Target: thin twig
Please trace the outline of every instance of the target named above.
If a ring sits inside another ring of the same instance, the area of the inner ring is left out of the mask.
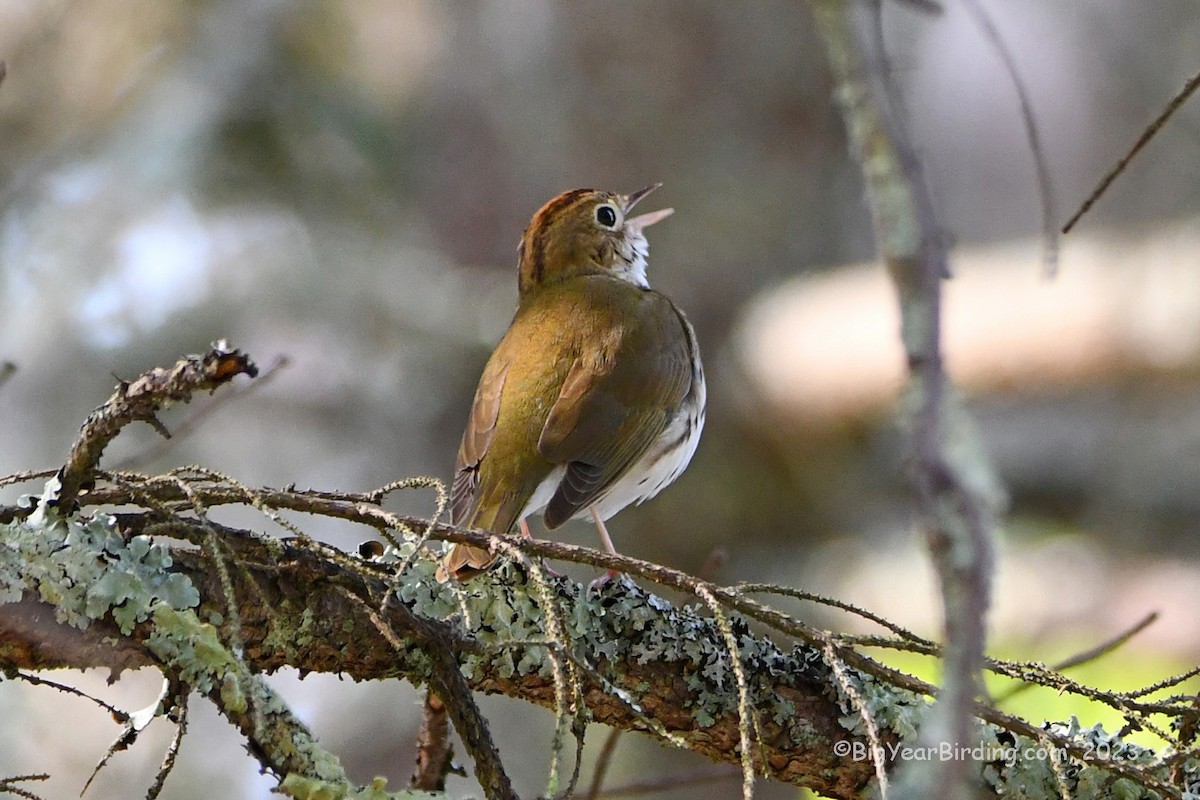
[[[1053,188],[1037,123],[1034,116],[1029,92],[1020,74],[1016,60],[986,9],[979,0],[967,0],[964,7],[973,15],[988,41],[999,57],[1016,93],[1029,150],[1034,162],[1038,191],[1042,206],[1043,258],[1046,277],[1053,277],[1057,270],[1059,249],[1056,205]]]
[[[154,368],[131,382],[121,382],[112,396],[89,416],[83,425],[59,474],[60,484],[56,505],[69,510],[83,486],[97,466],[105,448],[125,426],[136,421],[143,421],[163,429],[157,417],[158,411],[174,403],[186,401],[197,391],[210,391],[242,374],[252,377],[257,375],[258,369],[247,356],[222,341],[216,343],[205,354],[185,357],[169,368]]]
[[[22,782],[39,782],[49,780],[50,775],[45,773],[9,777],[0,779],[0,793],[5,793],[31,800],[42,800],[41,796],[15,785]],[[2,76],[2,70],[3,62],[0,62],[0,76]]]
[[[616,746],[621,737],[622,729],[613,728],[608,733],[597,757],[591,783],[584,800],[596,800],[599,796],[613,756],[616,750]]]
[[[872,622],[891,631],[904,640],[929,647],[935,647],[936,643],[917,635],[877,614],[866,610],[847,602],[802,590],[768,584],[743,582],[736,585],[734,589],[746,593],[763,593],[776,594],[812,602],[844,611]]]
[[[1187,81],[1181,91],[1173,97],[1157,118],[1146,127],[1130,149],[1101,180],[1080,207],[1061,229],[1063,234],[1069,233],[1080,219],[1108,189],[1113,182],[1126,168],[1130,162],[1159,131],[1174,114],[1200,86],[1200,71]]]
[[[1158,612],[1154,611],[1150,613],[1131,627],[1111,638],[1053,665],[1049,669],[1055,672],[1061,672],[1094,660],[1120,647],[1136,635],[1155,622],[1158,618]],[[1006,692],[996,697],[994,702],[999,704],[1028,689],[1033,688],[1036,684],[1024,682],[1015,686]]]
[[[172,688],[172,695],[174,699],[173,713],[175,724],[175,731],[168,749],[165,754],[155,779],[147,793],[146,800],[155,800],[160,794],[167,778],[173,770],[185,736],[187,732],[188,710],[188,690],[180,684]]]
[[[84,698],[90,701],[109,712],[116,722],[123,723],[129,719],[128,713],[106,702],[75,687],[39,677],[24,672],[16,671],[12,677],[30,684],[46,686],[61,692]]]
[[[1151,625],[1157,620],[1159,615],[1157,611],[1153,611],[1125,631],[1108,640],[1068,658],[1052,666],[1053,671],[1063,671],[1096,659],[1120,647],[1130,639]]]
[[[215,396],[179,424],[174,426],[170,438],[161,437],[150,447],[139,453],[133,454],[111,466],[112,470],[133,470],[156,459],[196,431],[202,423],[223,406],[235,400],[260,391],[292,363],[287,355],[280,355],[273,363],[262,372],[258,379],[248,384],[233,387],[230,391]]]

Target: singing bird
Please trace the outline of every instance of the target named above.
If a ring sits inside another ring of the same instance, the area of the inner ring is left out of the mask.
[[[706,388],[697,341],[691,323],[670,299],[649,287],[646,276],[648,246],[643,230],[673,213],[669,208],[628,218],[633,206],[662,184],[656,184],[628,195],[590,189],[567,190],[538,209],[527,227],[518,248],[519,298],[515,317],[484,368],[458,453],[451,495],[451,521],[456,525],[509,534],[516,526],[528,538],[527,517],[541,511],[546,528],[555,529],[568,519],[592,515],[607,551],[615,552],[603,522],[626,506],[653,497],[682,473],[695,452],[705,420]],[[438,579],[467,578],[491,566],[498,556],[481,548],[455,544],[443,559]]]

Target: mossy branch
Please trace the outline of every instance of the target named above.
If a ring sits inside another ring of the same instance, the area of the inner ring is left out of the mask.
[[[159,667],[176,684],[210,697],[248,742],[251,751],[292,797],[416,797],[416,793],[350,786],[335,756],[324,751],[259,676],[284,666],[369,679],[399,677],[433,686],[446,701],[489,798],[515,798],[472,692],[502,693],[556,710],[555,763],[567,728],[580,737],[586,720],[639,731],[720,762],[742,765],[747,796],[756,776],[808,786],[831,798],[859,797],[883,780],[902,746],[913,746],[936,688],[862,654],[857,639],[812,627],[749,595],[776,594],[829,604],[878,622],[890,633],[870,643],[935,656],[942,648],[860,609],[779,586],[724,587],[645,561],[554,542],[503,537],[394,514],[380,504],[400,487],[441,487],[431,479],[412,479],[365,494],[252,488],[205,468],[187,467],[159,476],[102,472],[88,468],[93,484],[78,500],[96,511],[63,513],[58,478],[17,507],[0,507],[0,662],[7,671],[107,667],[115,674],[141,666]],[[1074,723],[1039,727],[975,701],[974,741],[989,754],[968,770],[977,789],[1003,796],[1019,786],[1026,797],[1089,797],[1087,788],[1120,783],[1127,797],[1179,797],[1197,781],[1197,747],[1181,734],[1173,752],[1161,755]],[[1132,723],[1172,740],[1171,729],[1187,730],[1195,713],[1191,697],[1150,700],[1150,692],[1177,686],[1186,675],[1128,694],[1086,688],[1038,664],[987,660],[985,666],[1000,674],[1082,695],[1119,709]],[[429,539],[496,548],[506,564],[461,586],[437,584]],[[677,607],[624,579],[595,592],[542,570],[537,558],[571,561],[629,574],[701,599],[696,606]],[[391,544],[361,559],[310,539],[289,512],[339,518],[369,527]],[[295,537],[287,540],[218,525],[206,510],[226,503],[255,508]],[[1033,745],[1053,748],[1050,757],[1005,759],[1002,754]],[[48,472],[0,478],[0,486],[50,477]],[[558,793],[557,766],[547,794]],[[1121,760],[1105,757],[1119,746]],[[1029,790],[1039,780],[1047,792]]]

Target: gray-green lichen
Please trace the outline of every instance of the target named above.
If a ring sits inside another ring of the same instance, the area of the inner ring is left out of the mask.
[[[848,667],[843,671],[853,690],[853,698],[837,683],[819,650],[800,645],[786,652],[765,637],[753,635],[743,618],[730,616],[755,708],[786,728],[796,743],[812,744],[812,732],[776,687],[796,681],[817,681],[836,697],[843,713],[839,720],[849,736],[861,742],[867,737],[864,710],[886,742],[884,752],[892,764],[903,759],[969,758],[978,764],[980,782],[999,796],[1060,799],[1060,779],[1069,786],[1072,798],[1150,798],[1150,793],[1128,778],[1119,777],[1101,766],[1082,763],[1043,742],[1012,734],[992,724],[976,724],[977,740],[946,752],[920,749],[918,733],[931,707],[927,698]],[[701,728],[712,724],[718,716],[736,713],[737,695],[728,653],[716,624],[701,606],[678,608],[630,583],[615,581],[597,592],[570,582],[554,581],[551,587],[567,637],[577,656],[595,665],[628,659],[643,664],[655,661],[682,664],[692,699],[693,720]],[[462,668],[469,676],[497,669],[505,676],[552,673],[545,648],[527,646],[529,642],[546,640],[546,611],[520,568],[509,564],[454,588],[435,582],[433,563],[416,559],[400,587],[400,595],[418,613],[435,618],[471,618],[465,630],[488,648],[484,655],[465,655]],[[1074,718],[1069,723],[1044,726],[1049,734],[1064,737],[1103,762],[1118,760],[1127,766],[1155,768],[1162,760],[1152,751],[1129,743],[1097,726],[1082,729]],[[636,706],[636,687],[625,686],[626,697]],[[402,559],[409,554],[404,549],[390,557]],[[1184,794],[1188,800],[1200,800],[1200,795]]]
[[[569,581],[552,581],[549,585],[564,637],[580,661],[595,665],[621,662],[641,664],[666,663],[681,666],[696,727],[711,727],[717,718],[737,713],[737,691],[729,653],[716,623],[702,606],[677,607],[622,578],[613,580],[598,591]],[[485,654],[462,656],[462,669],[469,678],[490,673],[509,678],[535,674],[550,678],[553,667],[546,648],[529,643],[548,641],[547,611],[521,567],[508,563],[463,584],[447,585],[436,582],[433,562],[415,558],[398,589],[401,598],[418,614],[439,619],[456,618],[473,638],[485,646]],[[801,645],[785,652],[767,638],[753,635],[745,619],[732,614],[730,620],[756,707],[768,711],[796,742],[809,742],[814,732],[776,691],[778,685],[826,684],[828,669],[817,650]],[[615,681],[629,704],[639,710],[635,687]],[[409,544],[384,558],[407,560]]]
[[[385,797],[391,795],[355,794],[361,790],[349,782],[337,757],[321,748],[311,734],[261,677],[250,673],[211,623],[201,621],[194,610],[201,596],[187,576],[169,571],[173,561],[166,549],[143,536],[121,537],[112,516],[98,512],[86,518],[62,517],[44,501],[57,493],[57,481],[51,480],[41,498],[24,497],[23,502],[35,509],[25,520],[0,525],[0,604],[18,602],[28,593],[53,606],[59,621],[82,629],[109,616],[124,635],[131,634],[135,625],[149,623],[144,646],[166,669],[191,688],[207,695],[217,690],[222,708],[231,718],[249,714],[257,747],[270,755],[273,763],[291,767],[294,775],[320,783],[324,791],[342,791],[329,797]],[[327,796],[311,792],[307,797]]]
[[[1103,764],[1136,768],[1166,777],[1162,755],[1105,731],[1100,724],[1085,729],[1074,716],[1066,723],[1048,723],[1042,726],[1047,734],[1066,740],[1099,763],[1085,763],[1050,741],[1014,735],[993,724],[979,722],[974,726],[975,738],[964,744],[945,744],[932,747],[919,741],[918,733],[930,707],[924,699],[902,689],[883,684],[871,676],[855,672],[848,677],[862,705],[862,712],[844,692],[840,701],[845,712],[839,722],[856,737],[867,737],[863,711],[872,717],[881,737],[891,733],[899,739],[883,744],[883,754],[890,763],[968,759],[978,764],[980,782],[999,797],[1020,797],[1029,800],[1061,800],[1064,785],[1073,800],[1150,800],[1159,796],[1129,778],[1116,775]],[[1184,764],[1185,785],[1193,788],[1182,793],[1184,800],[1200,800],[1200,764]]]
[[[125,541],[116,530],[115,520],[110,515],[97,513],[83,520],[60,517],[42,501],[27,496],[22,501],[38,505],[27,519],[0,526],[0,604],[19,601],[27,590],[55,608],[58,620],[81,629],[109,615],[123,633],[128,635],[136,624],[146,621],[157,606],[180,611],[197,606],[201,597],[187,576],[168,571],[172,563],[169,551],[140,535]],[[57,479],[51,479],[42,498],[52,497],[57,490]]]

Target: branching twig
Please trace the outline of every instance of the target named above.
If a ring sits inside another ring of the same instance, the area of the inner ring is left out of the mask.
[[[170,368],[155,368],[131,382],[121,382],[113,395],[90,415],[83,425],[59,474],[60,485],[56,504],[65,509],[72,508],[78,494],[96,468],[104,450],[124,426],[136,421],[146,422],[165,434],[165,429],[156,416],[160,410],[174,403],[187,401],[196,391],[210,391],[242,374],[254,377],[258,369],[247,356],[222,341],[216,343],[206,354],[186,357]]]
[[[177,445],[191,434],[209,417],[223,406],[236,399],[261,391],[291,363],[287,355],[281,355],[253,382],[244,386],[240,386],[213,398],[175,427],[169,439],[164,437],[157,440],[154,445],[139,453],[133,454],[111,467],[116,470],[133,470],[161,456],[171,447]]]
[[[1056,672],[1061,672],[1094,660],[1122,646],[1133,637],[1155,622],[1158,618],[1158,612],[1153,611],[1132,626],[1107,640],[1087,649],[1053,665],[1050,670]],[[1026,689],[1032,688],[1035,684],[1027,683],[1021,683],[995,698],[995,703],[1000,704]]]
[[[43,800],[40,796],[31,791],[17,785],[18,783],[47,781],[50,776],[45,773],[24,775],[0,778],[0,793],[5,793],[31,800]],[[0,62],[0,77],[3,73],[2,70],[3,62]]]

